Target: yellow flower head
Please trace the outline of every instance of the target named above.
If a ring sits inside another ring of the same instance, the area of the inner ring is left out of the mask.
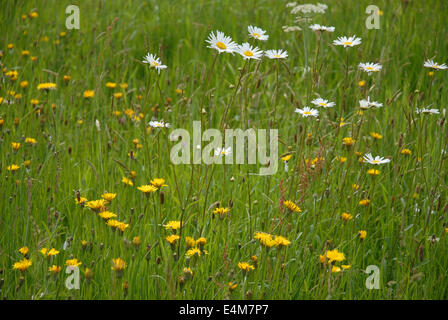
[[[351,214],[345,212],[343,213],[342,213],[341,217],[344,221],[348,221],[354,218],[353,217]]]
[[[18,250],[23,256],[26,256],[29,252],[29,248],[25,246],[21,248]]]
[[[104,193],[101,197],[106,200],[110,202],[114,199],[115,199],[115,198],[117,194],[115,193]]]
[[[85,92],[84,90],[83,97],[87,99],[92,98],[94,97],[95,93],[95,91],[93,90],[86,90]]]
[[[83,262],[79,261],[76,258],[72,259],[66,260],[66,266],[77,267],[81,265],[82,263]]]
[[[55,90],[56,88],[57,87],[55,83],[42,83],[37,86],[37,90],[43,90],[47,91],[51,90]]]
[[[158,190],[157,187],[156,187],[152,185],[143,185],[137,188],[137,189],[141,191],[146,194],[149,194],[154,192]]]
[[[368,233],[364,230],[360,230],[358,233],[360,239],[362,240],[366,238],[367,234]]]
[[[112,262],[113,264],[112,269],[116,271],[116,272],[120,272],[124,271],[127,266],[126,262],[123,259],[119,258],[115,258],[117,259],[113,259]]]
[[[355,142],[355,140],[351,137],[347,137],[343,138],[343,144],[346,146],[352,146]]]
[[[170,235],[165,238],[170,244],[174,244],[179,238],[180,240],[180,236],[178,235]]]
[[[186,253],[187,258],[188,257],[197,256],[201,256],[201,250],[197,248],[191,248],[193,249],[189,249]]]
[[[249,264],[250,263],[243,262],[239,262],[238,264],[238,268],[242,270],[243,271],[247,272],[255,269],[255,267],[254,266]]]
[[[86,206],[95,211],[105,211],[105,206],[108,202],[104,199],[100,199],[98,200],[88,201],[86,204]]]
[[[230,210],[229,208],[225,207],[218,207],[214,209],[213,213],[214,215],[218,215],[221,217],[219,218],[224,218]]]
[[[181,225],[180,221],[170,221],[165,225],[164,226],[166,230],[176,230],[180,228],[181,226]]]
[[[332,250],[330,250],[326,251],[325,255],[329,262],[330,263],[334,262],[335,261],[340,262],[345,260],[345,256],[344,253],[340,252],[336,249]]]
[[[164,186],[168,186],[165,183],[165,179],[161,178],[155,178],[151,180],[150,179],[150,184],[157,188],[160,188]]]
[[[283,205],[291,211],[294,212],[298,212],[296,213],[302,212],[301,208],[299,208],[296,204],[289,200],[283,202]]]
[[[53,265],[50,267],[49,267],[48,271],[54,274],[58,274],[61,270],[62,269],[61,266]]]
[[[360,201],[359,200],[359,204],[363,206],[367,206],[369,205],[371,201],[368,199],[364,199]]]
[[[18,270],[23,273],[24,272],[32,265],[32,261],[25,258],[25,259],[22,260],[18,262],[14,263],[13,268],[14,270]]]
[[[107,220],[117,217],[118,216],[114,213],[107,211],[101,211],[103,212],[99,212],[98,216],[99,215],[102,219]]]
[[[133,186],[134,185],[132,180],[129,179],[125,177],[123,177],[122,180],[122,182],[130,186]]]

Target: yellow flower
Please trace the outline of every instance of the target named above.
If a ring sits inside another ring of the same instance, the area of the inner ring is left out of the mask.
[[[83,262],[79,261],[76,258],[72,259],[66,260],[66,266],[77,267],[81,265],[82,263]]]
[[[105,206],[108,202],[104,199],[101,199],[97,200],[87,201],[86,206],[95,211],[103,211],[105,210]]]
[[[355,190],[358,190],[360,186],[357,184],[352,184],[352,188]]]
[[[38,105],[39,104],[39,100],[37,99],[33,99],[29,102],[33,105]]]
[[[379,175],[380,173],[380,171],[376,169],[369,169],[367,172],[367,174],[372,175]]]
[[[18,270],[23,273],[24,272],[32,265],[32,261],[25,258],[25,259],[22,260],[18,262],[14,263],[13,268],[14,270]]]
[[[351,137],[347,137],[343,138],[343,144],[347,146],[352,146],[355,142],[355,140]]]
[[[344,212],[341,216],[344,221],[348,221],[354,218],[353,217],[351,214]]]
[[[186,242],[187,247],[191,248],[196,246],[196,242],[194,238],[187,236],[185,240]]]
[[[233,291],[237,288],[238,284],[233,282],[228,282],[228,285],[229,291]]]
[[[292,158],[292,154],[291,154],[281,157],[281,161],[282,160],[287,162],[288,161]]]
[[[117,84],[113,82],[107,82],[106,85],[107,88],[116,88]]]
[[[229,208],[219,207],[218,207],[214,209],[213,214],[216,215],[216,214],[220,216],[220,218],[224,218],[230,210]]]
[[[40,251],[44,256],[49,257],[54,256],[60,253],[59,252],[59,251],[53,248],[49,250],[46,248],[42,248]]]
[[[150,184],[157,188],[160,188],[164,186],[168,186],[165,183],[165,179],[161,178],[155,178],[151,180],[150,179]]]
[[[120,88],[125,89],[129,88],[128,87],[128,84],[126,83],[120,83]]]
[[[27,137],[25,140],[26,143],[31,144],[33,145],[37,143],[37,140],[33,138]]]
[[[238,268],[245,272],[250,271],[255,269],[256,268],[248,263],[244,262],[239,262],[238,264]]]
[[[165,225],[164,226],[166,230],[176,230],[180,228],[181,226],[181,225],[180,221],[170,221]]]
[[[110,202],[114,199],[115,199],[115,198],[117,194],[115,193],[104,193],[101,197],[106,200]]]
[[[301,208],[299,208],[296,204],[289,200],[283,202],[283,205],[291,211],[294,212],[298,212],[296,213],[302,212]]]
[[[170,235],[165,238],[170,244],[174,244],[179,238],[180,240],[180,236],[178,235]]]
[[[37,12],[35,11],[31,12],[29,14],[30,19],[31,18],[37,18],[39,16]]]
[[[29,248],[25,246],[21,248],[18,250],[23,256],[26,256],[29,252]]]
[[[114,229],[115,229],[119,226],[120,222],[114,219],[110,219],[107,221],[107,225]]]
[[[109,219],[117,217],[118,216],[114,213],[107,211],[103,211],[99,213],[99,215],[102,219],[106,220],[110,220]]]
[[[20,87],[24,89],[25,88],[28,86],[29,82],[27,81],[21,81],[20,83]]]
[[[366,238],[367,234],[368,233],[364,230],[359,230],[361,231],[358,231],[359,238],[362,240]]]
[[[129,227],[129,224],[127,224],[123,222],[118,222],[117,228],[122,232],[124,232],[125,229]]]
[[[288,246],[292,243],[291,242],[282,236],[275,236],[274,241],[276,244],[276,246]]]
[[[277,245],[277,243],[273,240],[272,235],[262,232],[256,232],[254,236],[254,239],[259,240],[260,243],[265,246],[269,248],[270,248]]]
[[[95,94],[95,91],[93,90],[86,90],[85,92],[84,90],[83,97],[87,99],[89,98],[93,98]]]
[[[116,271],[116,272],[120,272],[124,271],[127,266],[126,262],[123,259],[119,258],[115,258],[117,259],[112,259],[112,263],[113,263],[112,269]]]
[[[198,238],[196,241],[196,245],[200,246],[204,246],[207,242],[206,238],[202,237]]]
[[[16,151],[20,148],[21,144],[21,143],[16,142],[12,142],[11,145],[13,149],[14,150]]]
[[[185,276],[187,279],[192,277],[193,275],[193,270],[192,272],[191,268],[184,267],[183,270],[183,272]]]
[[[54,274],[58,274],[61,270],[62,269],[61,266],[53,265],[50,267],[49,267],[48,271]]]
[[[186,256],[188,257],[197,256],[195,255],[200,256],[201,256],[201,250],[197,248],[191,248],[193,249],[189,249],[186,253]]]
[[[345,157],[339,156],[335,159],[341,163],[345,163],[347,161],[347,157]]]
[[[332,261],[336,261],[340,262],[345,260],[345,256],[344,253],[340,252],[336,249],[332,250],[330,250],[326,251],[325,255],[329,262],[330,263],[334,262]]]
[[[359,86],[362,87],[366,85],[366,81],[362,80],[361,79],[358,83]]]
[[[154,192],[158,190],[157,187],[156,187],[152,185],[143,185],[137,188],[137,189],[141,191],[146,194],[149,194]]]
[[[57,87],[55,83],[42,83],[37,86],[37,90],[44,90],[48,91],[49,90],[53,90],[57,88],[55,87]]]
[[[375,139],[379,140],[383,138],[383,136],[381,134],[373,132],[370,132],[370,136],[374,138]]]
[[[406,155],[411,155],[412,153],[413,152],[409,149],[402,149],[401,152],[401,154]]]
[[[360,201],[359,200],[359,204],[363,206],[367,206],[369,205],[371,201],[368,199],[364,199]]]
[[[69,75],[64,75],[63,77],[63,81],[67,82],[71,80],[71,76]]]
[[[132,180],[129,179],[125,177],[123,177],[122,180],[122,182],[130,186],[133,186],[134,185]]]
[[[119,99],[123,97],[123,93],[121,92],[117,92],[119,93],[114,93],[113,95],[115,99]]]
[[[79,204],[84,205],[85,203],[86,201],[87,203],[87,198],[83,197],[79,197],[79,200],[76,196],[75,201],[78,205]]]
[[[342,269],[346,270],[351,268],[351,265],[341,265]]]
[[[336,266],[332,266],[332,271],[331,269],[332,273],[337,273],[341,271],[341,268]]]
[[[140,246],[141,242],[141,238],[139,236],[135,236],[132,241],[133,244],[136,248]]]

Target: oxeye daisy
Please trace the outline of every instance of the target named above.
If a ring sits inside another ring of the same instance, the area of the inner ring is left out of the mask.
[[[149,64],[150,68],[155,68],[160,75],[160,70],[168,68],[167,67],[167,66],[162,64],[161,60],[154,55],[149,53],[143,58],[145,59],[141,62]]]
[[[208,48],[216,49],[219,53],[225,52],[234,54],[232,53],[236,51],[237,45],[236,43],[232,41],[231,37],[227,36],[225,36],[223,32],[219,31],[216,31],[216,34],[212,32],[210,33],[208,39],[205,41],[209,44]]]
[[[253,26],[248,26],[248,31],[250,36],[255,39],[264,41],[268,40],[269,36],[270,35],[266,35],[266,31],[265,31],[260,28]]]
[[[265,55],[270,59],[284,59],[288,57],[287,51],[281,50],[267,50],[266,52],[265,50]]]
[[[231,148],[232,147],[222,148],[218,148],[220,147],[216,148],[214,152],[215,156],[225,156],[230,155],[232,151]]]
[[[434,109],[420,108],[422,109],[416,108],[416,113],[419,114],[438,114],[440,113],[438,109]]]
[[[437,70],[443,70],[448,68],[448,66],[445,64],[441,64],[441,65],[436,62],[435,62],[432,60],[426,60],[424,63],[424,67],[431,68]]]
[[[151,121],[149,122],[149,126],[156,128],[170,127],[170,124],[169,123],[165,123],[164,120],[160,120],[162,121]]]
[[[379,108],[383,106],[383,104],[375,101],[370,101],[370,97],[368,97],[366,101],[366,99],[363,99],[359,101],[360,107],[362,109],[368,109],[372,107]]]
[[[381,70],[382,69],[382,65],[377,63],[360,63],[359,66],[359,68],[366,72],[370,75],[373,72],[377,72]]]
[[[359,38],[355,36],[348,37],[342,36],[344,37],[339,37],[335,40],[333,42],[334,45],[344,46],[344,48],[351,47],[361,44],[361,38]]]
[[[295,112],[300,114],[303,117],[307,117],[311,116],[313,117],[317,117],[319,113],[319,111],[305,106],[303,109],[300,109],[296,108]]]
[[[238,53],[245,59],[252,59],[259,60],[263,55],[263,51],[256,47],[252,47],[249,43],[243,43],[242,45],[238,45],[236,51]]]
[[[317,106],[327,108],[336,106],[334,102],[330,102],[327,100],[320,98],[319,98],[312,100],[311,103]]]
[[[367,153],[369,154],[364,155],[363,160],[370,164],[374,164],[376,165],[388,163],[392,160],[388,159],[378,156],[374,157],[370,154],[372,153]]]
[[[334,32],[335,28],[336,27],[332,27],[334,26],[329,27],[317,24],[313,24],[308,27],[314,31],[318,31],[323,32],[321,31],[330,32]]]

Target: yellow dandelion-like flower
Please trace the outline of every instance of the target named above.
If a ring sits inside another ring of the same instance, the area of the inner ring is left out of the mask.
[[[120,272],[124,271],[127,266],[126,262],[123,259],[119,258],[114,258],[116,259],[112,259],[112,270],[117,271],[115,272]]]
[[[345,260],[345,256],[344,253],[340,252],[336,249],[332,250],[330,250],[326,251],[325,255],[329,262],[330,263],[334,262],[335,261],[340,262]]]
[[[49,250],[46,248],[42,248],[40,251],[43,255],[47,257],[51,257],[56,255],[59,254],[59,251],[54,248],[53,248]]]
[[[51,90],[55,90],[57,87],[55,83],[41,83],[37,86],[37,90],[43,90],[47,91]]]
[[[214,215],[218,215],[221,217],[219,218],[224,218],[230,210],[229,208],[225,207],[218,207],[214,209],[213,212]]]
[[[32,265],[32,261],[25,258],[25,259],[22,260],[18,262],[14,263],[13,268],[14,270],[18,270],[23,273],[24,272]]]
[[[150,184],[157,188],[160,188],[168,185],[165,184],[165,179],[161,178],[155,178],[151,180],[150,179]]]
[[[367,169],[367,174],[370,175],[378,175],[380,174],[380,170],[374,169],[369,169],[368,171]]]
[[[296,204],[289,200],[283,202],[283,205],[291,211],[294,212],[298,212],[296,213],[302,212],[301,208],[299,208]]]
[[[379,140],[383,138],[383,136],[381,134],[373,132],[370,132],[370,136],[377,140]]]
[[[11,142],[11,147],[14,148],[12,149],[16,151],[21,147],[21,143],[15,142]]]
[[[86,90],[85,92],[84,90],[83,97],[87,99],[92,98],[94,97],[95,93],[95,91],[93,90]]]
[[[99,215],[102,219],[107,220],[117,217],[118,216],[114,213],[107,211],[101,211],[103,212],[99,212],[98,216]]]
[[[137,189],[141,191],[146,194],[149,194],[154,192],[158,190],[157,187],[156,187],[152,185],[143,185],[137,188]]]
[[[62,270],[61,266],[53,265],[50,267],[49,267],[48,271],[56,275],[56,274],[60,273],[61,269]]]
[[[354,218],[353,217],[351,214],[344,212],[343,214],[342,212],[341,218],[346,222]]]
[[[181,226],[181,222],[179,221],[170,221],[165,225],[164,226],[166,230],[176,230],[180,228]]]
[[[369,205],[371,201],[368,199],[364,199],[360,201],[359,200],[359,204],[363,206],[367,206]]]
[[[15,164],[13,164],[9,166],[8,165],[7,170],[12,172],[16,171],[21,167]]]
[[[107,88],[116,88],[117,86],[117,84],[113,82],[107,82],[106,85]]]
[[[405,149],[403,149],[399,152],[404,155],[412,155],[412,151],[409,149],[403,148]]]
[[[188,257],[197,256],[201,256],[201,250],[197,248],[193,248],[189,249],[186,253],[187,258]]]
[[[114,199],[115,199],[115,198],[117,194],[115,193],[104,193],[101,197],[106,200],[110,202]]]
[[[347,137],[343,138],[343,145],[348,146],[352,146],[355,142],[355,140],[351,137]]]
[[[196,246],[196,240],[194,238],[187,236],[185,239],[187,247],[191,248]]]
[[[33,145],[37,143],[37,140],[33,138],[27,137],[25,140],[26,143]]]
[[[243,262],[239,262],[238,264],[238,268],[241,270],[246,272],[254,270],[255,268],[254,266],[249,264],[250,263]]]
[[[106,204],[108,203],[107,200],[103,199],[98,199],[100,200],[96,200],[88,201],[86,204],[86,206],[95,211],[104,211],[105,209]]]
[[[29,248],[26,246],[23,247],[18,250],[23,256],[26,256],[29,252]]]
[[[133,186],[134,185],[133,181],[125,177],[123,177],[122,180],[123,183],[129,185],[129,186]]]
[[[165,238],[167,242],[168,241],[170,244],[174,244],[178,239],[179,241],[180,237],[179,235],[170,235]]]
[[[358,235],[361,240],[365,239],[367,235],[367,232],[364,230],[360,230],[359,232],[358,230]]]
[[[291,242],[282,236],[275,236],[274,241],[275,242],[277,246],[288,246],[292,243]]]
[[[66,260],[66,266],[77,267],[83,264],[82,263],[82,262],[77,260],[77,258],[72,259]]]

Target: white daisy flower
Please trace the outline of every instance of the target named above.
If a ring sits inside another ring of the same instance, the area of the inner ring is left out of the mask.
[[[373,72],[377,72],[381,70],[382,69],[382,65],[377,63],[360,63],[359,66],[359,68],[366,72],[370,75]]]
[[[331,26],[332,27],[329,27],[317,24],[313,24],[308,27],[314,31],[319,31],[323,32],[324,31],[329,32],[333,32],[335,31],[335,27]]]
[[[319,98],[312,100],[311,103],[317,106],[327,108],[336,106],[334,102],[330,102],[327,100],[320,98]]]
[[[215,35],[213,32],[210,33],[208,39],[205,41],[209,44],[208,48],[216,49],[219,53],[225,52],[234,54],[233,53],[237,47],[236,43],[232,41],[231,37],[227,36],[225,36],[223,32],[217,30]]]
[[[148,53],[144,58],[143,63],[148,63],[150,66],[150,68],[155,68],[158,72],[160,75],[160,70],[163,69],[167,68],[167,66],[162,64],[159,58],[158,59],[155,55],[151,54]]]
[[[245,59],[254,59],[259,60],[263,55],[263,51],[256,47],[252,47],[249,43],[243,43],[242,45],[238,45],[236,51],[238,53]]]
[[[431,68],[438,70],[443,70],[448,68],[448,66],[445,64],[440,65],[432,60],[428,60],[424,62],[424,67]]]
[[[253,26],[248,26],[248,31],[250,36],[255,39],[264,41],[268,40],[269,36],[269,35],[264,34],[267,32],[260,28]]]
[[[232,151],[231,152],[231,147],[225,148],[218,148],[220,147],[216,148],[214,153],[216,157],[217,156],[225,156],[230,155]]]
[[[379,108],[383,106],[383,104],[375,101],[370,101],[370,97],[369,96],[367,100],[363,99],[359,101],[360,107],[362,109],[368,109],[372,107],[374,107]]]
[[[266,53],[265,54],[268,58],[273,59],[284,59],[288,57],[287,51],[281,50],[268,50],[264,52]]]
[[[310,117],[308,116],[317,117],[319,113],[319,111],[318,110],[309,108],[309,107],[306,106],[302,109],[295,108],[295,112],[298,113],[304,117]]]
[[[439,110],[438,109],[434,109],[420,108],[422,109],[416,108],[416,113],[419,114],[440,114]]]
[[[149,124],[151,127],[156,128],[170,127],[170,124],[169,123],[165,123],[164,120],[160,120],[162,121],[150,121]]]
[[[342,36],[344,37],[339,37],[335,40],[333,42],[334,45],[340,45],[344,46],[344,48],[348,47],[352,47],[361,44],[361,38],[356,37],[356,35],[354,36],[348,37]]]
[[[375,158],[370,154],[372,153],[365,154],[363,158],[367,163],[376,165],[388,163],[392,160],[384,158],[383,157],[377,156]]]

